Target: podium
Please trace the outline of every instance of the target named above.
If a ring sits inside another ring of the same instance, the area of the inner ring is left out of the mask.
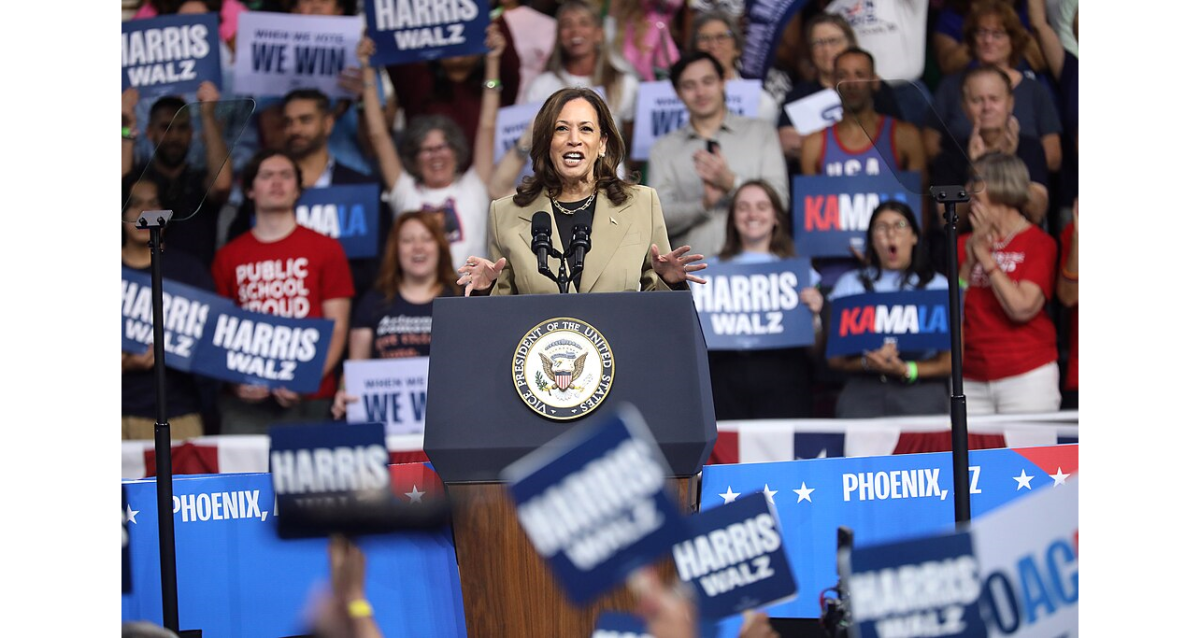
[[[475,298],[437,298],[434,304],[424,449],[446,486],[453,509],[453,525],[468,634],[473,637],[588,636],[602,610],[633,611],[634,597],[622,587],[583,609],[564,598],[554,577],[529,542],[515,517],[515,508],[500,478],[501,469],[573,428],[604,418],[621,403],[632,403],[642,414],[669,465],[668,479],[687,515],[698,508],[697,476],[717,439],[705,342],[690,293],[679,291],[510,296]],[[538,402],[518,392],[520,361],[540,367],[542,358],[527,338],[532,330],[555,320],[583,324],[605,340],[609,353],[611,382],[602,401],[577,418],[548,417],[528,406]],[[666,580],[675,571],[668,556],[656,566]]]

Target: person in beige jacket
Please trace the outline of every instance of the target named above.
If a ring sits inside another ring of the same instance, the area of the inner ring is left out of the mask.
[[[589,88],[564,88],[549,97],[535,118],[531,151],[534,173],[519,186],[516,194],[493,202],[489,214],[489,258],[473,255],[458,269],[466,294],[543,294],[560,292],[557,282],[539,272],[537,257],[531,249],[533,216],[542,211],[548,214],[552,249],[573,265],[569,252],[574,227],[584,224],[590,228],[590,244],[581,273],[575,273],[568,291],[597,292],[686,289],[688,281],[705,283],[695,272],[704,269],[703,255],[689,254],[689,245],[671,250],[657,192],[618,176],[617,167],[626,151],[607,104]],[[550,272],[557,270],[558,259],[550,256],[547,266]]]

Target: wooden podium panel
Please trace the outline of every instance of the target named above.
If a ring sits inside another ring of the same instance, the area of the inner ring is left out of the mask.
[[[577,607],[563,595],[555,576],[531,544],[517,520],[515,506],[503,483],[446,484],[447,492],[453,506],[453,527],[468,635],[473,638],[529,638],[533,637],[584,638],[591,635],[601,612],[609,610],[632,613],[636,599],[625,586],[621,586],[585,608]],[[667,483],[674,485],[683,514],[690,515],[698,510],[697,477],[669,478]],[[667,555],[655,565],[665,583],[676,579],[672,558]]]

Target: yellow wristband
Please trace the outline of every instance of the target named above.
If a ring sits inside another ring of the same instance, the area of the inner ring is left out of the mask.
[[[373,616],[373,609],[370,603],[362,598],[350,601],[347,605],[347,610],[350,617],[355,619],[368,618]]]
[[[906,374],[905,378],[908,383],[915,383],[918,378],[918,374],[917,363],[914,361],[910,361],[906,363]]]

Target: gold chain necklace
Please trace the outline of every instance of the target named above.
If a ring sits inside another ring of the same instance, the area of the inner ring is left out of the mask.
[[[581,210],[585,209],[590,206],[595,197],[595,191],[585,201],[582,205],[574,209],[567,209],[561,205],[558,201],[552,198],[550,200],[555,208],[564,215],[570,216]]]

